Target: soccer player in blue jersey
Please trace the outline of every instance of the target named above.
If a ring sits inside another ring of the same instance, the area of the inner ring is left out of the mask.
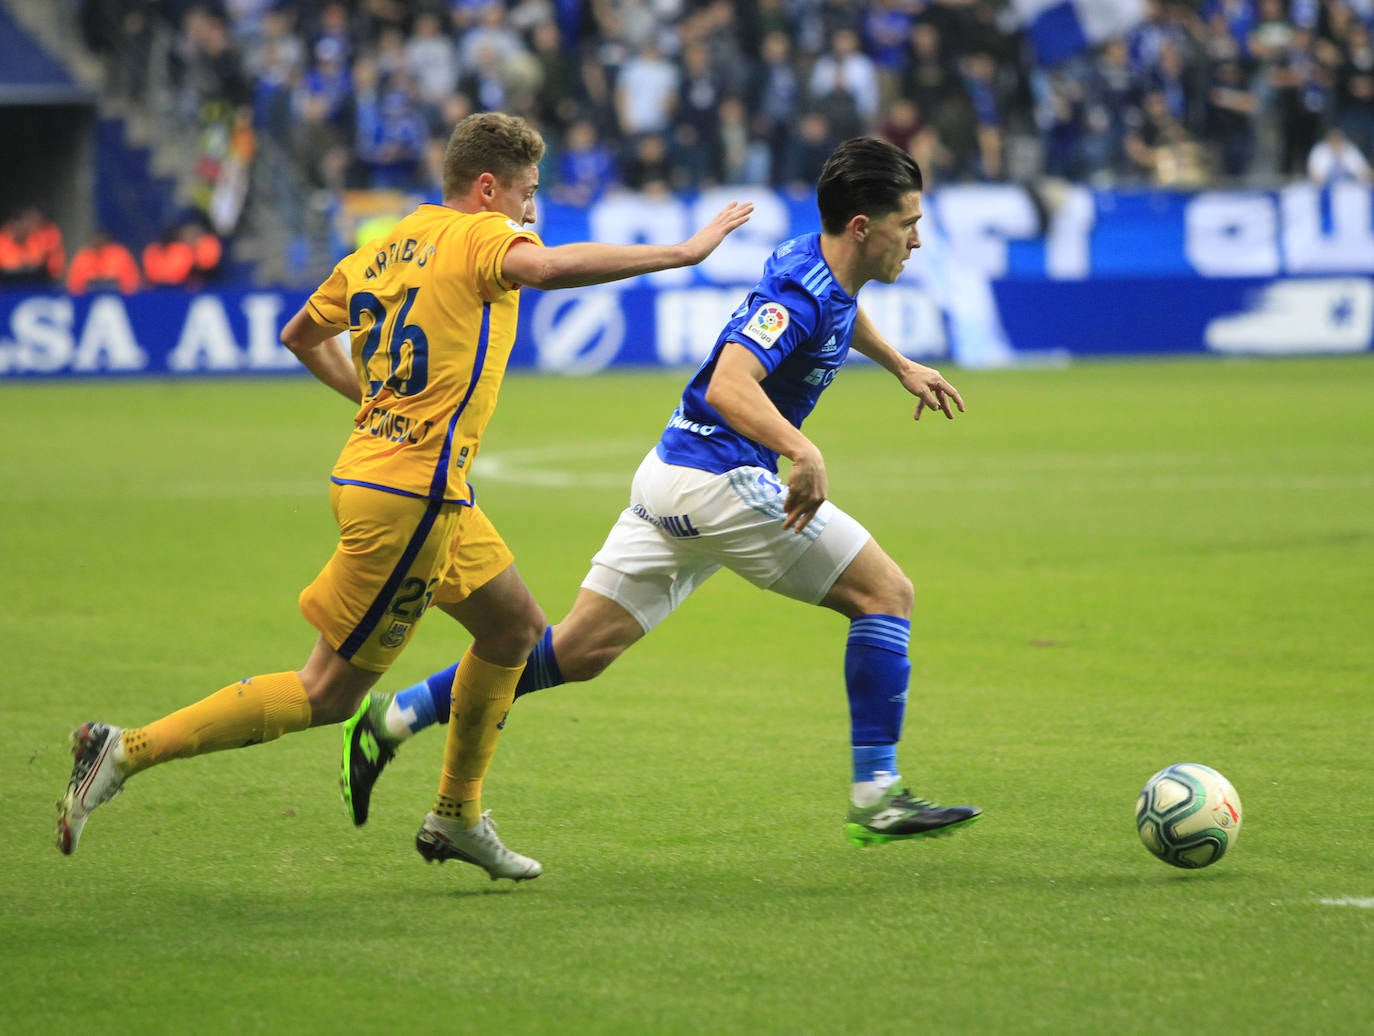
[[[850,707],[853,774],[846,826],[847,838],[861,846],[948,832],[979,817],[976,806],[939,806],[911,794],[900,776],[896,754],[907,698],[913,584],[860,524],[830,502],[823,454],[800,428],[853,349],[884,366],[916,400],[914,413],[964,411],[961,395],[938,371],[905,358],[886,342],[857,304],[857,293],[867,281],[894,282],[919,242],[923,177],[914,159],[878,138],[856,138],[839,145],[825,165],[816,188],[822,231],[788,240],[773,252],[757,285],[733,314],[633,479],[630,501],[592,561],[569,615],[543,633],[520,678],[515,695],[595,677],[723,566],[761,588],[836,611],[849,621],[843,674]],[[455,666],[395,695],[370,695],[346,725],[341,786],[354,824],[366,823],[373,785],[402,740],[431,724],[447,722]],[[784,484],[777,471],[780,455],[792,462]]]

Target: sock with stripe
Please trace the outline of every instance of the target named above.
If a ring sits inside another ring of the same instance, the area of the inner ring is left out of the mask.
[[[225,687],[207,697],[143,727],[127,729],[121,739],[124,756],[119,768],[126,777],[162,762],[271,741],[284,734],[309,728],[312,710],[300,677],[295,671],[250,677]]]
[[[405,740],[429,726],[448,723],[453,684],[459,667],[456,663],[395,694],[385,708],[383,724],[387,735],[395,741]],[[561,685],[564,680],[553,651],[552,629],[549,625],[531,653],[515,689],[515,698],[531,692]]]
[[[489,663],[479,658],[469,648],[460,662],[452,694],[454,706],[447,730],[443,769],[433,812],[439,817],[457,821],[465,828],[475,827],[481,820],[481,795],[483,780],[495,751],[504,721],[514,697],[516,684],[525,666],[510,668]]]
[[[881,613],[852,619],[846,647],[845,674],[850,711],[853,776],[851,799],[857,806],[872,806],[893,783],[900,780],[896,757],[896,748],[901,736],[911,667],[909,659],[910,620]]]

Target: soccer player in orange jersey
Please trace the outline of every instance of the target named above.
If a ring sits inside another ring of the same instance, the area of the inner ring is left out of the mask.
[[[285,733],[345,720],[404,648],[430,604],[458,619],[474,638],[452,689],[452,716],[436,804],[417,834],[417,847],[428,860],[458,859],[481,866],[493,877],[529,879],[542,872],[538,862],[505,849],[481,807],[481,785],[527,657],[545,629],[545,617],[515,568],[511,552],[474,500],[468,477],[493,410],[515,335],[520,286],[550,289],[589,285],[699,263],[750,216],[752,204],[730,204],[684,243],[669,246],[580,243],[546,248],[532,230],[543,140],[525,121],[492,112],[465,117],[455,128],[444,156],[444,204],[423,206],[343,260],[285,327],[280,338],[315,376],[359,406],[332,476],[331,502],[340,530],[339,547],[300,597],[301,610],[320,635],[302,668],[241,679],[179,711],[135,729],[88,721],[72,735],[74,766],[66,793],[58,804],[57,846],[72,854],[91,811],[117,794],[130,776],[161,762],[273,740]],[[351,346],[346,354],[335,339],[346,330]]]

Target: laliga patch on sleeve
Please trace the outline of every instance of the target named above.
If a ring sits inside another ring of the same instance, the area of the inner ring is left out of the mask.
[[[754,341],[766,349],[772,348],[777,342],[790,324],[790,315],[786,308],[776,302],[765,302],[756,309],[743,326],[741,333]]]
[[[516,232],[524,232],[524,227],[513,220],[508,219],[505,224],[512,230]]]

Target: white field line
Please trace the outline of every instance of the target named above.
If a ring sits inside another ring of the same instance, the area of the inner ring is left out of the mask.
[[[1144,492],[1152,493],[1339,492],[1374,490],[1374,475],[1307,475],[1239,476],[1195,474],[1186,476],[1145,475],[1104,477],[1089,475],[1079,478],[1056,478],[1040,475],[960,478],[956,475],[941,477],[942,484],[957,492],[1009,493],[1032,487],[1042,488],[1055,482],[1063,489],[1097,494]]]
[[[69,484],[51,489],[21,488],[4,493],[6,503],[64,502],[74,500],[93,500],[105,502],[132,501],[225,500],[261,498],[300,498],[321,497],[327,500],[330,485],[326,472],[321,478],[296,481],[264,482],[240,481],[231,476],[219,481],[168,481],[143,484],[124,482],[103,483],[96,479],[75,479]]]
[[[476,463],[476,479],[498,481],[544,488],[624,488],[627,492],[638,461],[653,444],[643,440],[609,440],[580,443],[572,442],[518,450],[483,452]],[[580,464],[589,461],[606,462],[607,466],[598,465],[589,470],[570,470],[559,461],[571,461]]]
[[[912,479],[937,480],[954,492],[1005,494],[1057,484],[1062,490],[1091,493],[1286,493],[1365,492],[1374,490],[1374,473],[1309,473],[1232,475],[1233,458],[1212,454],[1159,453],[1155,454],[1090,453],[1019,456],[994,455],[960,461],[912,459],[901,463],[851,463],[844,468],[846,483],[858,490],[908,482]],[[492,481],[542,488],[628,488],[637,463],[652,444],[647,438],[564,442],[520,449],[487,451],[480,454],[474,469],[475,482]],[[296,481],[240,481],[231,475],[218,480],[169,481],[132,484],[79,478],[62,489],[13,487],[4,494],[9,503],[100,497],[109,500],[204,500],[261,497],[308,497],[328,492],[327,471],[320,478]]]
[[[938,477],[953,490],[996,493],[1017,491],[1051,481],[1067,481],[1096,492],[1305,492],[1374,490],[1374,474],[1312,474],[1237,476],[1226,473],[1233,459],[1222,455],[1166,453],[1148,454],[1103,453],[1099,454],[1048,454],[1026,458],[987,457],[968,463],[924,462],[915,457],[910,463],[867,465],[862,461],[845,468],[847,482],[880,486],[896,479]],[[639,458],[652,444],[636,440],[558,443],[538,448],[482,453],[477,464],[477,477],[540,487],[627,487]],[[624,466],[571,472],[557,463],[563,461],[605,460]]]
[[[1322,905],[1335,906],[1347,906],[1366,909],[1374,909],[1374,897],[1340,897],[1338,898],[1325,898],[1320,901]]]

